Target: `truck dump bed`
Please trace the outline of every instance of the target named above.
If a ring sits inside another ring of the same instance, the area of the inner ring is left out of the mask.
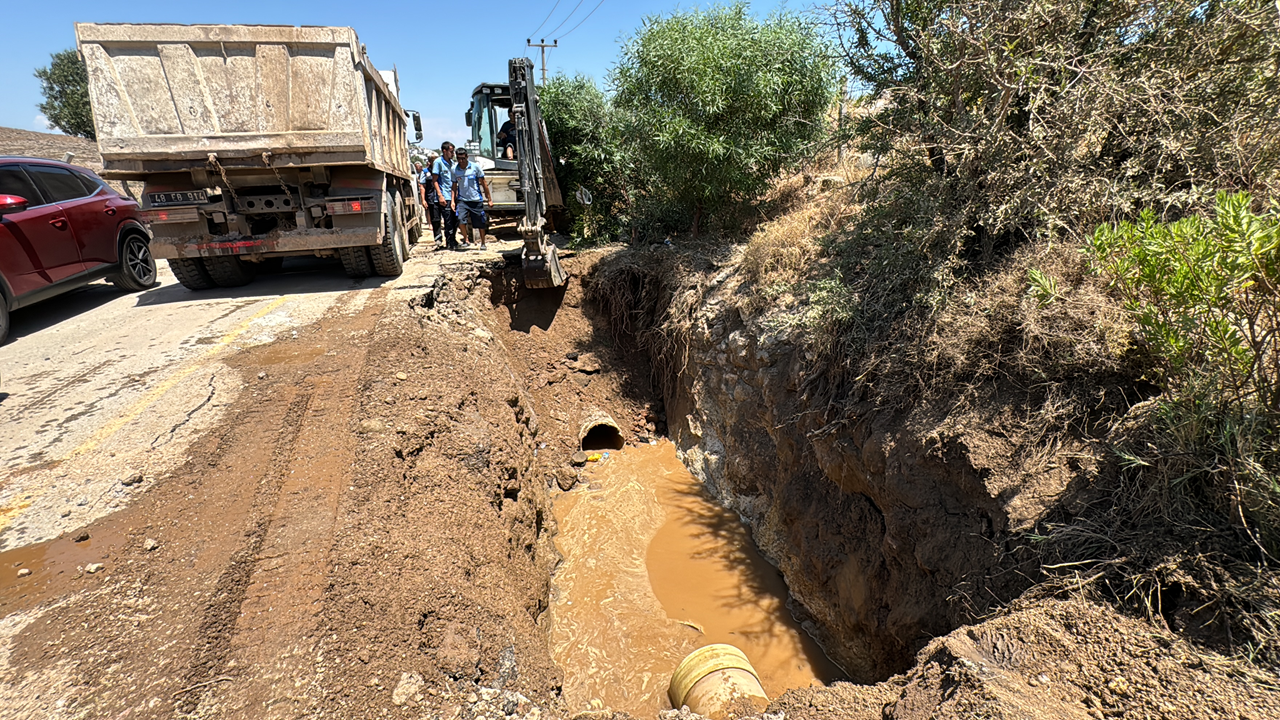
[[[369,61],[353,29],[336,27],[126,24],[82,24],[76,24],[77,44],[87,66],[90,94],[105,176],[127,179],[148,173],[183,170],[215,153],[222,167],[294,167],[324,165],[366,165],[402,178],[413,177],[407,152],[405,115],[395,95]]]

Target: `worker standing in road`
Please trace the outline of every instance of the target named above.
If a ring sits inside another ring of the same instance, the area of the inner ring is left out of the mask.
[[[445,245],[449,250],[458,250],[456,237],[457,225],[457,216],[452,207],[453,194],[452,190],[454,163],[454,144],[447,141],[441,145],[441,156],[434,161],[432,168],[432,185],[437,201],[431,205],[433,227],[438,222],[442,223]]]
[[[485,202],[492,208],[491,192],[482,169],[478,165],[469,163],[466,149],[462,148],[457,151],[457,163],[453,170],[453,195],[455,202],[454,206],[459,223],[469,226],[465,237],[470,237],[470,225],[479,230],[479,246],[481,250],[487,249],[486,237],[487,219],[484,207]]]
[[[422,205],[426,209],[432,229],[433,238],[438,248],[442,239],[441,232],[441,214],[433,176],[430,168],[434,166],[435,160],[440,156],[433,150],[427,157],[427,168],[419,170],[419,183],[422,195]]]

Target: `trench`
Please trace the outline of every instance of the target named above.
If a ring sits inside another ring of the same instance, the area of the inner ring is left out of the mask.
[[[565,674],[564,695],[572,708],[610,707],[648,718],[669,707],[667,685],[680,660],[700,646],[725,642],[745,651],[771,698],[791,688],[807,687],[841,678],[842,674],[790,615],[786,586],[777,570],[760,555],[737,516],[714,503],[682,464],[672,442],[662,438],[649,445],[631,445],[589,465],[579,486],[555,498],[553,507],[559,530],[555,543],[563,559],[553,575],[550,634],[552,656]]]
[[[675,445],[660,432],[639,435],[598,408],[623,406],[622,399],[592,391],[599,383],[583,386],[588,402],[576,425],[580,467],[572,489],[553,489],[551,510],[557,524],[553,542],[560,559],[552,572],[549,608],[544,622],[551,657],[563,674],[562,695],[570,711],[610,708],[648,719],[671,707],[667,688],[678,665],[690,652],[707,645],[727,642],[748,656],[767,694],[774,699],[790,689],[823,685],[847,677],[792,615],[793,601],[780,571],[761,555],[741,517],[717,503],[683,464]],[[531,355],[541,355],[553,342],[536,342],[542,330],[554,336],[567,315],[592,316],[590,305],[566,307],[525,291],[508,267],[505,278],[495,280],[491,301],[510,310],[510,336],[533,336]],[[595,331],[573,338],[578,347],[600,349],[603,321],[592,321]],[[556,417],[558,407],[544,403],[540,411]],[[656,389],[648,387],[649,401],[660,405]],[[601,374],[617,371],[604,361]],[[578,352],[568,354],[576,364]]]

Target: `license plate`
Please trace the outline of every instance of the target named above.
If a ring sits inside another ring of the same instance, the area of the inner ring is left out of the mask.
[[[203,190],[190,191],[160,192],[149,193],[150,207],[157,207],[181,205],[203,204],[207,202],[207,193]]]

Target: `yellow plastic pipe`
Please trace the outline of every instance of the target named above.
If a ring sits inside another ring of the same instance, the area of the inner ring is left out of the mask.
[[[726,720],[743,715],[755,714],[765,709],[769,702],[755,669],[741,650],[729,644],[714,644],[699,648],[691,653],[677,666],[667,691],[673,708],[688,706],[690,710],[713,720]]]

